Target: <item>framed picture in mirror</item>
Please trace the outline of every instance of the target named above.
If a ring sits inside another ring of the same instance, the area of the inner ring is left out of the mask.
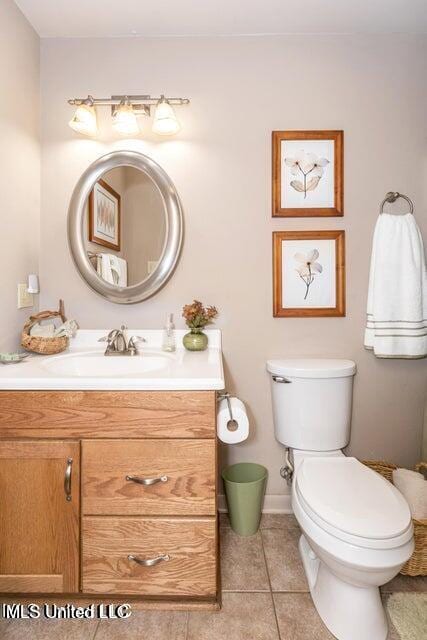
[[[320,317],[345,316],[345,232],[341,230],[323,231],[282,231],[273,233],[273,317]]]
[[[120,244],[121,226],[121,195],[110,186],[106,181],[99,179],[92,190],[89,197],[89,241],[117,251],[121,250]]]
[[[343,131],[272,131],[272,217],[316,217],[343,216]]]

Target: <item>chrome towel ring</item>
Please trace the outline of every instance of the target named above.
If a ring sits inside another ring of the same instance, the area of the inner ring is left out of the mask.
[[[397,199],[401,198],[408,202],[410,209],[409,213],[413,214],[414,206],[412,200],[407,196],[398,192],[387,192],[385,197],[381,203],[380,208],[380,214],[382,214],[386,203],[394,203]]]

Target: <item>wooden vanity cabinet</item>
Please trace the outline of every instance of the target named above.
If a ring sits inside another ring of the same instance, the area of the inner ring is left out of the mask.
[[[26,595],[35,594],[48,601],[61,593],[65,599],[125,600],[142,606],[215,608],[219,606],[218,562],[216,396],[214,391],[180,392],[0,391],[0,595],[2,601],[12,594]]]
[[[79,482],[80,444],[76,442],[53,441],[0,441],[0,592],[29,592],[76,593],[79,589]]]

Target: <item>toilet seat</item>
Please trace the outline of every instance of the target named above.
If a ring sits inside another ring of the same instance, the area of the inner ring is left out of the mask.
[[[393,485],[354,458],[344,456],[335,458],[318,456],[304,459],[298,468],[295,481],[295,489],[301,506],[310,518],[325,531],[337,538],[357,546],[378,549],[393,548],[407,542],[412,536],[411,515],[406,501]]]

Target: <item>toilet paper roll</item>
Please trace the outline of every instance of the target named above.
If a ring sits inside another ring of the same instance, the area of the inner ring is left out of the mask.
[[[238,425],[236,430],[230,430],[227,425],[230,420],[230,414],[227,401],[225,398],[220,401],[218,406],[217,421],[217,435],[222,442],[228,444],[234,444],[242,442],[248,438],[249,430],[249,422],[244,403],[236,397],[230,397],[231,408],[233,416],[233,419],[237,421]]]

